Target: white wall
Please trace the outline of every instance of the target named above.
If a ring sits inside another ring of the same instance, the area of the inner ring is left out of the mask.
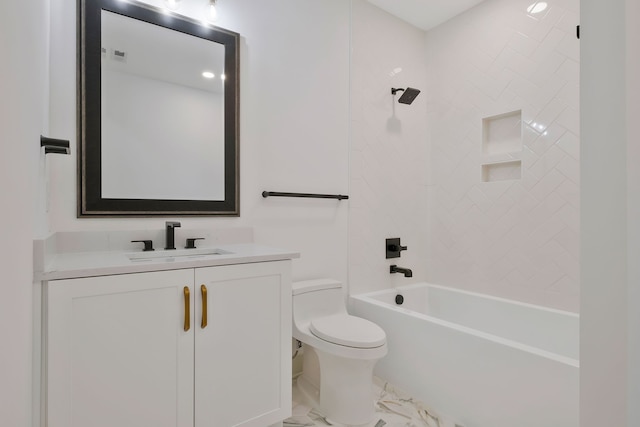
[[[305,1],[287,0],[268,2],[257,0],[219,2],[219,26],[241,33],[241,149],[241,218],[183,218],[181,232],[189,228],[214,228],[240,226],[254,226],[256,242],[298,250],[302,253],[302,258],[294,262],[293,279],[327,276],[347,280],[347,201],[261,198],[262,190],[327,193],[348,193],[349,41],[349,3],[342,0]],[[52,165],[49,219],[51,231],[102,230],[162,228],[166,218],[112,219],[76,219],[76,84],[75,67],[76,1],[52,0],[52,53],[55,57],[51,71],[51,130],[54,135],[72,139],[72,154]],[[201,8],[188,9],[189,0],[183,0],[185,10],[196,18]]]
[[[582,34],[581,104],[583,141],[582,237],[581,360],[581,427],[588,427],[604,425],[637,426],[640,422],[638,410],[640,379],[638,373],[639,338],[638,331],[640,320],[638,257],[640,253],[638,166],[639,162],[637,117],[640,110],[637,78],[639,69],[638,54],[640,39],[633,17],[637,17],[639,12],[637,1],[616,0],[612,1],[582,0],[581,28]]]
[[[640,14],[640,2],[633,0],[626,0],[626,6],[626,83],[627,107],[626,118],[627,140],[627,195],[628,199],[627,214],[627,248],[628,288],[627,306],[628,312],[628,338],[629,342],[627,382],[628,392],[627,399],[628,419],[628,426],[640,426],[640,363],[640,307],[640,251],[640,131],[635,123],[640,114],[640,50],[640,28],[635,21]]]
[[[425,280],[425,265],[427,242],[427,218],[426,193],[428,162],[427,127],[425,121],[427,100],[430,95],[426,87],[426,66],[424,56],[424,33],[363,0],[353,0],[352,5],[351,132],[352,136],[350,181],[351,195],[349,214],[349,284],[351,293],[356,294]],[[409,250],[402,252],[401,258],[385,260],[385,238],[400,237]],[[403,92],[392,97],[391,88],[405,88],[409,86],[423,91],[411,105],[399,104],[397,100]],[[414,278],[409,279],[400,274],[389,274],[390,264],[412,269]]]
[[[574,30],[579,21],[579,0],[548,0],[548,9],[537,15],[526,14],[530,0],[488,0],[427,33],[428,84],[427,88],[428,120],[431,143],[430,183],[428,204],[430,213],[428,277],[430,281],[536,304],[578,312],[579,302],[580,143],[578,86],[579,82],[579,43]],[[518,110],[522,111],[522,137],[514,150],[496,154],[483,152],[483,119]],[[481,183],[481,164],[506,160],[521,160],[521,179]]]
[[[39,189],[36,185],[40,155],[39,142],[40,134],[47,131],[44,122],[48,64],[46,47],[48,4],[43,0],[23,2],[0,2],[0,51],[3,57],[0,64],[0,144],[2,151],[0,158],[0,188],[2,235],[0,247],[0,343],[0,426],[27,427],[31,426],[32,310],[32,236],[41,217],[35,214]]]

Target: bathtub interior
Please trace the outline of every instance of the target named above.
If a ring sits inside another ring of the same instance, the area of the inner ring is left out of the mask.
[[[475,293],[438,285],[420,283],[358,296],[389,305],[397,309],[409,311],[479,331],[572,359],[579,360],[579,318],[577,314]],[[396,305],[395,298],[399,293],[404,299],[402,305]]]
[[[350,297],[350,312],[379,324],[387,333],[389,352],[376,366],[375,375],[401,388],[459,425],[478,427],[578,427],[579,399],[578,318],[576,314],[549,309],[441,286],[422,283]],[[402,306],[394,304],[397,293],[404,295]]]

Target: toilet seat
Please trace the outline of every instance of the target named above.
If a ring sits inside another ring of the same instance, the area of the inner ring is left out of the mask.
[[[375,348],[384,345],[386,341],[386,335],[383,329],[374,323],[362,318],[344,314],[339,314],[312,319],[308,328],[312,334],[321,339],[339,345],[357,348]]]

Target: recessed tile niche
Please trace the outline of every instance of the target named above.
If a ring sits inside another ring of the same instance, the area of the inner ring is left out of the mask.
[[[483,119],[483,149],[484,161],[482,165],[482,182],[513,180],[521,179],[521,173],[522,163],[520,159],[522,151],[522,110],[515,111],[489,117]]]
[[[521,178],[521,161],[502,162],[482,165],[482,181],[486,182],[512,180],[517,180]]]

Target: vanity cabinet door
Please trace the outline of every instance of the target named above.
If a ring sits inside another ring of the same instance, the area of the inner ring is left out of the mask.
[[[196,302],[195,337],[195,427],[264,427],[280,421],[290,416],[291,406],[291,261],[278,261],[195,269]],[[206,326],[201,322],[204,314],[203,285],[206,290]]]
[[[47,318],[46,329],[47,427],[193,427],[194,298],[193,269],[52,281],[46,284]],[[185,311],[191,311],[187,317],[190,329],[185,332]]]

